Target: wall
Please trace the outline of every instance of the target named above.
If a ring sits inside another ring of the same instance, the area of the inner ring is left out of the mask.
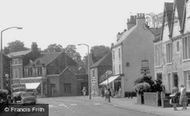
[[[120,45],[118,46],[113,48],[112,51],[112,62],[113,66],[112,67],[113,73],[114,75],[121,74],[123,72],[122,69],[122,46]],[[120,54],[120,58],[119,55],[119,53]],[[120,50],[120,53],[119,52]]]
[[[60,91],[60,94],[58,95],[63,96],[72,96],[77,95],[77,79],[75,75],[71,72],[68,70],[67,70],[58,78],[60,78],[59,82],[60,86],[59,85],[60,89],[59,93]],[[71,86],[71,93],[67,93],[65,92],[65,88],[66,84],[70,84]]]
[[[154,36],[146,27],[145,28],[143,22],[142,25],[137,26],[135,30],[127,37],[123,43],[123,51],[122,49],[123,54],[123,58],[122,62],[123,66],[124,77],[122,81],[124,85],[125,86],[121,85],[124,87],[125,91],[133,91],[134,81],[138,78],[142,76],[141,71],[141,61],[146,59],[149,61],[150,75],[153,76],[154,76],[154,46],[153,42]],[[129,65],[128,66],[125,64],[129,63]],[[124,90],[123,93],[124,95]]]
[[[187,2],[186,14],[186,18],[185,31],[184,30],[185,33],[190,32],[190,1]]]
[[[91,93],[93,96],[97,96],[99,92],[98,91],[98,75],[99,73],[97,67],[93,68],[92,67],[90,71],[91,71],[90,75],[91,73],[90,77],[91,75]],[[93,73],[94,73],[94,74],[93,75]]]

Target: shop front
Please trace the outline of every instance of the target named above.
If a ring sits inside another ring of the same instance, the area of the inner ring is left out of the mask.
[[[25,84],[25,87],[27,91],[35,91],[37,96],[41,97],[45,97],[47,94],[46,95],[47,91],[46,87],[47,89],[46,85],[47,86],[46,82],[47,84],[46,80],[47,81],[45,77],[29,77],[25,78],[18,78],[14,79],[13,78],[12,85],[19,84]]]

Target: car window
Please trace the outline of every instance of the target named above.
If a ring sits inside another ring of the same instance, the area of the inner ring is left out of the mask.
[[[23,93],[22,96],[30,96],[35,95],[31,92],[25,92],[27,93]]]

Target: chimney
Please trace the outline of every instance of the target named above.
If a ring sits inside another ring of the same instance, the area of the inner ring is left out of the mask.
[[[138,13],[136,19],[136,23],[137,25],[141,25],[145,24],[145,14],[143,13]]]
[[[119,32],[117,34],[117,42],[119,40],[122,34]]]
[[[128,30],[132,28],[132,27],[136,25],[136,16],[131,15],[130,17],[131,18],[127,20],[127,28]]]

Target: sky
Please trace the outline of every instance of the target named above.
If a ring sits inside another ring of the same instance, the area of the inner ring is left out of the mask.
[[[8,45],[7,43],[17,40],[23,41],[26,47],[31,47],[32,42],[37,42],[39,48],[44,49],[49,45],[54,43],[59,44],[65,47],[70,44],[75,45],[82,43],[88,44],[91,47],[97,45],[104,45],[110,47],[112,42],[113,44],[116,40],[117,33],[122,31],[127,28],[126,24],[129,17],[134,14],[139,13],[151,13],[149,12],[158,13],[163,12],[164,2],[168,1],[173,2],[173,0],[0,0],[0,30],[10,27],[14,26],[23,27],[23,30],[11,29],[3,32],[3,47]],[[84,46],[77,46],[77,51],[81,53],[82,56],[87,53],[87,48]]]

